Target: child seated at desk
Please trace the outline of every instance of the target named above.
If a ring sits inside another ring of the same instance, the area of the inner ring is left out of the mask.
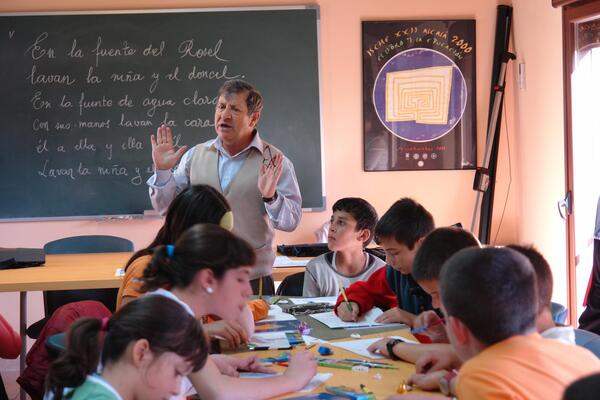
[[[385,262],[377,257],[365,251],[365,247],[371,242],[375,226],[377,222],[377,214],[372,205],[362,198],[342,198],[333,205],[331,220],[328,233],[328,247],[331,251],[310,260],[306,267],[303,288],[303,297],[312,297],[335,296],[340,292],[339,283],[348,288],[355,281],[365,281],[376,271],[385,266]]]
[[[467,400],[472,399],[559,399],[567,386],[578,378],[600,371],[600,360],[588,350],[541,337],[536,331],[536,317],[539,311],[536,288],[536,275],[530,262],[525,256],[509,248],[482,248],[470,247],[457,252],[443,266],[440,277],[440,291],[446,331],[453,350],[462,364],[460,371],[455,371],[456,365],[448,360],[427,361],[427,367],[417,364],[417,372],[440,367],[445,368],[429,374],[431,386],[420,384],[418,388],[440,390],[445,395]]]
[[[349,303],[344,305],[345,299],[340,295],[334,308],[336,313],[343,321],[355,321],[360,316],[376,306],[388,310],[375,319],[379,323],[404,323],[410,326],[414,326],[416,315],[431,308],[431,297],[421,289],[411,276],[413,259],[423,240],[434,228],[433,216],[420,204],[409,198],[403,198],[392,205],[377,223],[375,230],[375,240],[385,250],[387,266],[378,270],[366,281],[355,282],[345,291]]]
[[[463,229],[455,227],[444,227],[436,229],[426,237],[416,254],[413,263],[412,275],[417,282],[432,298],[432,306],[436,309],[441,308],[439,289],[439,276],[444,262],[457,252],[468,247],[480,247],[479,241],[469,232]],[[415,321],[415,327],[426,327],[428,328],[417,336],[422,340],[422,336],[428,337],[430,342],[444,344],[410,344],[397,339],[389,339],[385,338],[376,342],[369,346],[368,350],[395,359],[401,359],[415,364],[419,357],[428,352],[450,350],[442,321],[437,312],[432,309],[418,315]]]
[[[122,400],[147,399],[164,399],[179,394],[182,377],[189,372],[201,369],[206,362],[208,350],[201,324],[175,301],[155,296],[147,296],[125,306],[109,319],[81,318],[69,328],[67,348],[51,366],[47,380],[49,393],[46,397],[58,400],[65,398],[74,400],[89,399]],[[102,370],[100,374],[95,373],[100,362]]]
[[[146,296],[157,296],[175,299],[193,315],[219,315],[228,320],[236,320],[246,307],[245,300],[253,292],[250,283],[250,273],[256,257],[253,248],[244,240],[219,226],[212,224],[199,224],[190,228],[173,244],[156,247],[150,265],[143,273],[144,290],[149,292]],[[273,373],[273,371],[261,364],[258,356],[242,358],[213,353],[208,359],[205,367],[187,376],[202,400],[221,399],[266,399],[301,389],[316,374],[316,361],[309,351],[297,351],[290,359],[287,370],[283,374],[263,379],[242,379],[237,377],[240,371]],[[190,383],[186,379],[185,384],[188,389]]]
[[[166,214],[164,225],[160,229],[153,241],[149,246],[136,252],[127,263],[125,267],[125,275],[117,296],[117,309],[128,302],[140,296],[143,272],[150,263],[152,252],[156,247],[173,243],[190,227],[199,223],[210,223],[219,225],[228,230],[232,230],[234,221],[230,206],[222,194],[211,186],[202,184],[190,186],[177,195],[170,205]],[[252,311],[246,309],[238,321],[229,321],[210,317],[212,322],[204,327],[210,337],[218,336],[226,340],[229,346],[235,348],[246,342],[254,330],[253,320],[259,320],[265,318],[268,313],[269,307],[263,300],[252,300],[247,303]]]

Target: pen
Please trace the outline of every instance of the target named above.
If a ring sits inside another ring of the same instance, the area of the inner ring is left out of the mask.
[[[411,334],[418,334],[422,333],[426,331],[431,327],[439,325],[444,323],[444,319],[443,318],[435,321],[431,324],[429,325],[425,325],[418,327],[412,328],[411,330]]]
[[[377,362],[366,360],[353,359],[345,358],[347,359],[342,359],[345,361],[359,363],[369,364],[380,365],[384,365],[388,366],[392,364],[388,363],[380,362]]]
[[[353,312],[352,306],[351,306],[349,302],[346,294],[345,289],[341,281],[342,280],[338,280],[338,283],[340,287],[341,293],[347,306],[349,311],[352,312]]]
[[[352,366],[351,365],[343,364],[339,364],[327,362],[323,362],[319,361],[318,364],[319,366],[326,367],[336,368],[341,369],[352,370]]]

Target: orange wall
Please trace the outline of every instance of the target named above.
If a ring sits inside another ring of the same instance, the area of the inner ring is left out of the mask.
[[[461,221],[466,227],[470,225],[475,195],[472,188],[473,171],[362,172],[361,47],[361,20],[476,18],[477,52],[477,108],[479,161],[483,156],[489,97],[489,91],[497,0],[462,0],[451,2],[444,0],[401,1],[397,0],[322,0],[316,2],[321,8],[320,42],[322,78],[322,111],[324,134],[327,208],[341,196],[361,196],[372,202],[381,215],[393,201],[403,196],[413,197],[425,205],[435,216],[438,226]],[[506,110],[502,134],[492,240],[497,236],[497,244],[522,240],[537,244],[549,257],[554,266],[564,264],[564,228],[554,218],[554,204],[562,189],[562,79],[560,64],[560,13],[550,8],[548,0],[517,0],[515,4],[515,46],[527,60],[527,90],[523,92],[513,88],[514,68],[509,69]],[[158,228],[160,221],[66,221],[58,222],[0,223],[0,246],[41,246],[46,242],[63,236],[82,234],[112,234],[131,238],[138,249],[147,244]],[[73,0],[57,0],[51,3],[38,0],[3,0],[0,4],[0,12],[111,9],[178,8],[298,4],[298,1],[265,1],[225,0],[221,1],[97,0],[91,4]],[[312,242],[312,232],[329,217],[329,212],[305,214],[298,229],[292,233],[277,233],[276,243]],[[42,313],[39,303],[39,295],[34,294],[30,303],[30,322],[35,321]],[[16,294],[0,294],[1,304],[18,304]],[[549,32],[557,47],[541,46],[543,32]],[[532,146],[551,133],[552,143],[545,141],[542,147]],[[16,325],[16,314],[11,312],[9,319]],[[505,202],[506,208],[498,231]]]
[[[567,305],[566,227],[557,210],[557,201],[565,197],[563,85],[561,10],[550,7],[550,0],[520,0],[514,4],[514,26],[513,35],[518,61],[526,63],[526,90],[518,90],[514,99],[516,128],[518,132],[517,157],[520,168],[518,211],[519,218],[517,222],[518,238],[525,243],[535,243],[552,265],[554,277],[554,300]]]

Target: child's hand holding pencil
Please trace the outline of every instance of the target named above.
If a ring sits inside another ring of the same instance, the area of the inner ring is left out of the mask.
[[[345,289],[341,281],[337,281],[340,288],[341,293],[344,299],[344,303],[339,305],[337,309],[337,313],[340,319],[348,322],[353,321],[351,322],[357,321],[359,312],[359,307],[357,303],[349,301],[346,294]]]

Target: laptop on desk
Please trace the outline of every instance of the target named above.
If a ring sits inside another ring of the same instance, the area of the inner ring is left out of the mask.
[[[29,248],[0,248],[0,269],[10,269],[32,267],[41,265],[45,263],[45,253],[43,249]]]

